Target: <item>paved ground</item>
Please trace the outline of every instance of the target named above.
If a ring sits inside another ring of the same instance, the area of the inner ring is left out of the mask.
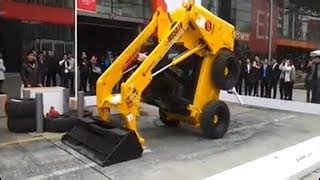
[[[316,180],[320,179],[320,168],[316,170],[307,175],[300,179],[303,180]]]
[[[102,168],[62,144],[59,140],[60,134],[50,134],[46,133],[41,135],[31,134],[17,135],[7,132],[4,124],[5,120],[1,119],[0,132],[0,178],[5,179],[38,179],[42,178],[57,179],[137,179],[141,180],[160,179],[199,179],[207,177],[266,155],[320,135],[320,118],[316,116],[271,110],[247,108],[236,105],[230,105],[232,115],[231,119],[230,130],[223,139],[215,140],[204,139],[199,132],[188,126],[183,126],[179,128],[167,128],[157,121],[157,108],[145,105],[141,108],[143,112],[139,126],[143,135],[147,141],[147,149],[142,158]],[[317,170],[304,178],[315,177],[319,174]],[[22,143],[11,144],[17,140]]]

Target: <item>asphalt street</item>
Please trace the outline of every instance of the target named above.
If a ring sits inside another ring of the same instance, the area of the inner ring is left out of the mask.
[[[143,104],[139,125],[142,135],[147,139],[147,145],[142,158],[102,168],[64,145],[59,140],[61,134],[22,134],[18,135],[7,132],[5,125],[5,119],[1,119],[0,132],[0,177],[5,180],[10,179],[69,179],[137,179],[141,180],[160,179],[201,179],[210,176],[283,149],[320,135],[320,120],[319,116],[281,111],[243,107],[237,105],[229,104],[232,116],[229,131],[223,139],[211,140],[203,138],[200,131],[186,125],[176,128],[166,128],[158,120],[157,108]],[[319,171],[316,167],[310,174],[306,174],[302,179],[308,179],[319,176]]]

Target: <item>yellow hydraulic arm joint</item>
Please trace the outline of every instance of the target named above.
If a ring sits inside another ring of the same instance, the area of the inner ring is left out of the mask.
[[[158,71],[152,74],[153,77],[157,75],[170,67],[174,66],[183,61],[192,55],[199,51],[205,47],[205,45],[199,45],[194,48],[190,50],[188,50],[179,56],[173,59],[173,61],[169,64],[162,68]]]

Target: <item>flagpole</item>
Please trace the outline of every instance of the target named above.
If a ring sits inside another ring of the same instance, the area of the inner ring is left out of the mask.
[[[74,79],[75,83],[74,81],[75,87],[74,85],[75,89],[75,97],[77,100],[78,96],[78,45],[77,47],[78,43],[78,39],[77,34],[78,30],[77,19],[78,0],[75,0],[74,17],[74,36],[75,34],[74,38],[75,60],[75,77]]]
[[[269,34],[268,38],[269,36],[268,41],[268,62],[271,63],[272,57],[272,46],[273,30],[273,4],[274,4],[273,0],[270,0],[269,4],[270,2],[269,17]]]

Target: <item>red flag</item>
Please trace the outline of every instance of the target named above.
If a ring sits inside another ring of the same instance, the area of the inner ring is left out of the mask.
[[[153,0],[152,3],[152,8],[153,12],[157,11],[157,8],[160,7],[165,11],[167,11],[167,5],[165,1],[166,0]]]
[[[96,10],[96,0],[78,0],[78,9],[87,11],[91,11],[95,12]]]

